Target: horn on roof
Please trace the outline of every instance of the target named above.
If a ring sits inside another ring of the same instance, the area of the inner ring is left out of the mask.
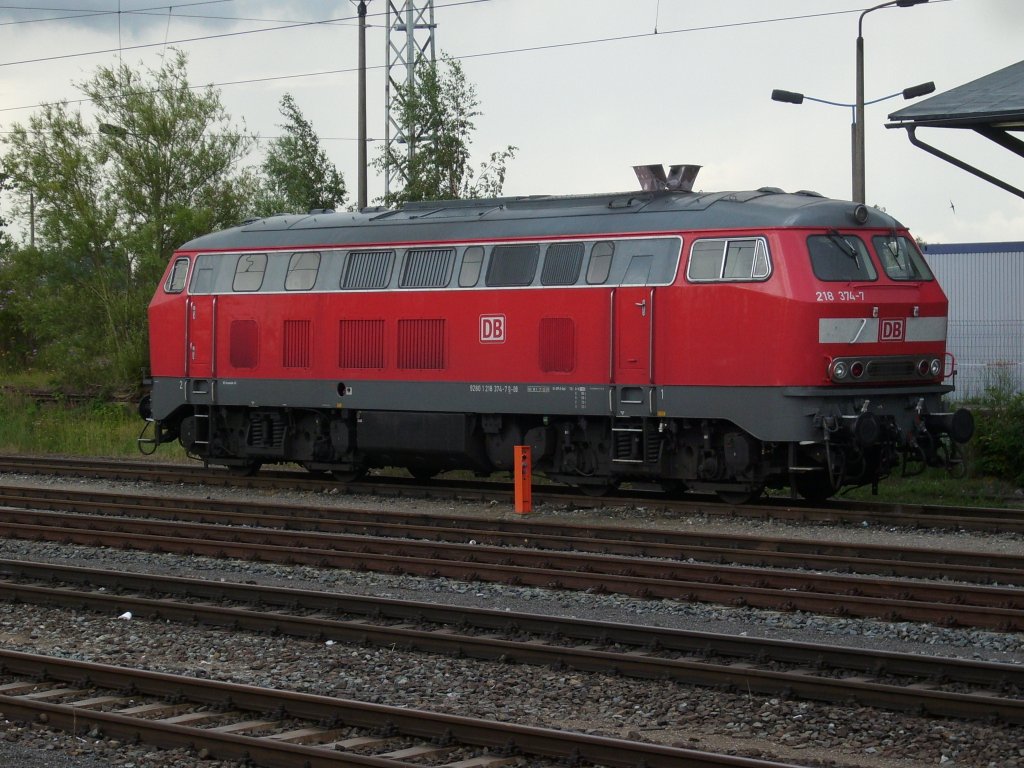
[[[659,164],[632,166],[643,191],[677,191],[688,192],[692,191],[693,184],[702,166],[698,165],[671,165],[667,176],[663,165]]]

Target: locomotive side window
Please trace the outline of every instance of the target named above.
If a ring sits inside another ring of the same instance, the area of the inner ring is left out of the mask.
[[[349,252],[339,286],[344,289],[362,289],[385,288],[390,280],[395,251],[380,251]]]
[[[557,243],[549,245],[546,251],[541,278],[542,285],[574,285],[578,279],[581,269],[584,251],[584,244],[579,242],[571,243]]]
[[[771,265],[766,241],[762,238],[731,238],[727,239],[703,239],[695,241],[692,247],[687,272],[687,279],[692,282],[731,281],[758,281],[767,279],[771,273]]]
[[[606,282],[610,273],[614,252],[614,243],[610,241],[604,241],[593,244],[586,277],[587,284],[600,284]]]
[[[889,277],[894,280],[903,280],[926,281],[934,279],[931,272],[915,245],[903,236],[886,235],[873,237],[873,243],[884,270]]]
[[[401,288],[442,288],[447,286],[451,277],[455,253],[455,249],[411,249],[405,254],[404,263],[399,283]]]
[[[298,252],[292,254],[289,263],[284,286],[286,290],[311,290],[315,284],[320,265],[321,257],[320,252]]]
[[[633,255],[631,259],[621,282],[622,285],[647,285],[653,263],[653,256],[649,255]]]
[[[480,246],[472,246],[465,249],[459,276],[459,287],[474,287],[479,280],[484,256],[484,249]]]
[[[485,280],[487,286],[527,286],[533,282],[539,257],[539,244],[517,244],[515,245],[496,245],[492,250]]]
[[[184,290],[189,264],[188,258],[180,258],[175,260],[174,264],[166,282],[164,289],[166,293],[179,293]]]
[[[190,294],[208,294],[213,292],[214,282],[215,256],[209,255],[204,255],[197,257],[189,288]]]
[[[864,243],[859,237],[851,235],[842,235],[837,232],[832,232],[826,235],[814,235],[807,238],[813,272],[819,280],[835,282],[862,281],[872,281],[877,279],[877,273],[871,261]]]
[[[238,257],[232,290],[240,292],[247,292],[258,291],[262,285],[267,265],[267,254],[244,254]]]

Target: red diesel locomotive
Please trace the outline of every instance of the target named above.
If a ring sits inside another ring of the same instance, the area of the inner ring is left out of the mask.
[[[139,442],[144,451],[176,438],[194,458],[247,472],[269,462],[289,462],[352,479],[377,466],[404,466],[417,478],[456,468],[485,473],[512,469],[514,445],[530,445],[536,471],[594,493],[631,480],[713,492],[735,501],[786,485],[806,498],[823,500],[846,485],[876,483],[895,469],[951,463],[974,429],[969,411],[946,412],[941,397],[952,389],[953,362],[946,352],[947,301],[906,228],[881,211],[807,192],[786,194],[777,189],[714,193],[692,192],[697,166],[639,166],[642,190],[623,194],[430,202],[353,213],[317,212],[258,220],[196,239],[177,251],[150,305],[151,377],[141,412],[156,430]]]

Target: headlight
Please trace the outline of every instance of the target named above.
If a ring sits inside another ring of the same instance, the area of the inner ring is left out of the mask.
[[[942,369],[942,364],[940,360],[936,358],[931,361],[930,366],[930,375],[934,377],[939,375]]]
[[[832,366],[831,376],[835,380],[840,380],[846,378],[849,372],[847,364],[842,361],[837,361]]]

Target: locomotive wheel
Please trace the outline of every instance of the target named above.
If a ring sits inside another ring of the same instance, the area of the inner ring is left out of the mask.
[[[602,497],[618,488],[618,484],[613,482],[606,483],[584,484],[580,484],[576,486],[583,494],[592,497]]]
[[[227,469],[230,474],[241,477],[249,477],[255,475],[261,468],[263,462],[251,460],[237,465],[228,466]]]
[[[793,486],[797,493],[804,499],[813,503],[822,503],[835,494],[837,490],[832,483],[827,470],[796,474],[793,479]]]
[[[330,474],[332,478],[340,482],[348,483],[357,482],[365,478],[368,473],[368,469],[364,467],[355,467],[355,468],[344,470],[331,470]]]
[[[411,474],[414,479],[421,482],[426,482],[434,478],[439,473],[436,469],[422,465],[411,465],[406,467],[407,471]]]
[[[661,485],[662,489],[667,496],[674,498],[680,498],[689,490],[686,484],[677,480],[662,480]]]
[[[741,505],[757,501],[762,495],[764,491],[764,487],[757,487],[753,489],[743,489],[729,490],[723,489],[715,491],[718,498],[725,503],[732,505]]]

